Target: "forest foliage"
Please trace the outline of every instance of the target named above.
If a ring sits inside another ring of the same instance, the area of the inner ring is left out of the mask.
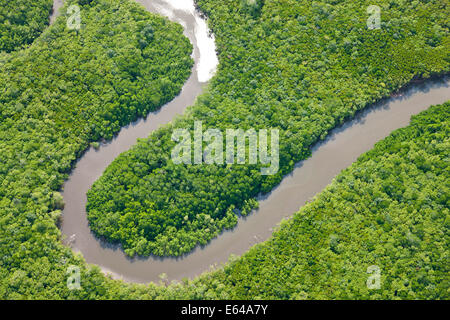
[[[78,33],[65,28],[66,19],[63,15],[27,49],[0,57],[0,298],[5,299],[59,299],[278,298],[437,298],[448,299],[448,187],[449,103],[415,118],[411,127],[397,131],[337,178],[326,191],[282,226],[269,241],[259,245],[224,268],[191,281],[165,286],[151,283],[147,285],[128,284],[105,277],[99,267],[87,265],[81,256],[62,244],[58,227],[63,201],[58,191],[75,161],[91,142],[110,138],[121,126],[172,98],[189,74],[193,61],[189,58],[192,48],[179,26],[145,12],[144,8],[126,0],[94,0],[82,9],[85,14],[82,28]],[[291,129],[284,134],[290,137],[292,155],[282,152],[293,161],[307,153],[308,146],[336,124],[332,115],[345,114],[383,96],[413,78],[449,70],[445,49],[448,44],[448,31],[442,22],[446,14],[444,1],[383,1],[384,28],[376,36],[366,32],[363,23],[365,1],[265,1],[260,11],[248,11],[240,1],[202,0],[197,3],[209,16],[219,49],[220,67],[208,93],[200,98],[190,117],[215,117],[220,113],[238,124],[249,116],[253,126],[283,124],[292,128],[291,122],[304,119],[297,131]],[[365,285],[368,263],[380,265],[384,289],[368,291]],[[81,290],[68,290],[67,270],[70,265],[80,266]],[[140,44],[142,32],[150,23],[157,43],[144,49]],[[327,11],[339,7],[340,20],[326,30]],[[326,92],[341,93],[342,104],[323,104],[331,95]],[[331,43],[335,33],[348,34],[348,41]],[[325,50],[329,62],[320,64],[321,52],[329,46],[337,55]],[[373,193],[362,196],[356,186]],[[387,19],[391,5],[394,23]],[[362,203],[361,209],[353,210],[359,198]],[[154,133],[169,135],[169,128]],[[290,27],[303,32],[289,34]],[[398,175],[406,185],[395,183]],[[300,52],[302,59],[290,63]],[[392,182],[392,187],[384,184],[384,178]],[[149,140],[148,145],[157,146],[157,141]],[[268,20],[259,22],[259,13]],[[296,144],[302,136],[306,144]],[[401,33],[406,25],[409,34]],[[395,31],[401,37],[393,40]],[[345,55],[341,46],[350,50]]]
[[[155,132],[128,151],[122,154],[110,165],[88,193],[87,213],[91,228],[96,234],[113,242],[120,242],[128,255],[178,256],[190,252],[196,245],[204,245],[223,231],[235,227],[239,215],[245,215],[256,205],[255,196],[269,192],[293,168],[295,163],[308,157],[313,144],[326,136],[330,130],[354,115],[356,111],[389,94],[415,78],[424,78],[449,70],[448,7],[441,1],[378,1],[382,13],[380,30],[370,30],[367,26],[367,7],[371,4],[367,1],[240,1],[199,0],[198,5],[209,18],[209,24],[216,37],[220,66],[208,89],[183,117]],[[280,169],[275,175],[265,176],[260,174],[260,165],[175,165],[171,159],[171,151],[176,143],[171,139],[173,130],[180,128],[192,130],[195,122],[201,120],[205,128],[256,130],[275,128],[280,130]]]
[[[21,48],[31,43],[49,24],[49,16],[52,10],[53,0],[0,0],[0,51],[10,52],[19,48]]]
[[[120,0],[95,0],[81,7],[82,23],[80,30],[69,30],[66,25],[67,17],[64,13],[28,48],[2,56],[0,60],[0,281],[0,296],[4,296],[4,288],[12,284],[13,293],[10,297],[20,296],[21,290],[27,290],[25,285],[16,286],[14,281],[22,277],[35,277],[52,268],[63,270],[66,257],[73,260],[73,254],[60,243],[60,232],[57,225],[60,219],[63,201],[59,192],[75,161],[93,140],[111,139],[120,128],[158,108],[175,97],[190,74],[193,63],[191,56],[193,46],[184,35],[182,26],[148,12],[142,6],[130,1]],[[66,1],[66,6],[80,2]],[[11,282],[3,278],[11,276]],[[30,271],[30,266],[37,269]]]
[[[240,258],[233,261],[224,268],[203,276],[184,287],[180,287],[180,298],[245,299],[449,299],[450,267],[450,101],[442,105],[432,106],[427,110],[413,117],[409,126],[395,131],[387,138],[377,143],[372,150],[360,156],[356,162],[337,176],[332,183],[290,219],[284,220],[269,240],[252,248]],[[368,289],[367,280],[371,275],[367,271],[370,266],[377,266],[380,271],[380,288]]]

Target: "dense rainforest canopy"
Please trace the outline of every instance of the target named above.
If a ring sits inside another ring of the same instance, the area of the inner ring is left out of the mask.
[[[190,74],[193,63],[191,56],[193,46],[184,35],[182,26],[148,12],[141,6],[131,1],[119,0],[94,0],[81,7],[82,25],[80,30],[68,30],[66,22],[68,16],[64,14],[27,49],[1,56],[0,63],[0,246],[1,278],[12,275],[21,275],[27,264],[55,266],[60,265],[64,255],[72,256],[67,249],[59,245],[60,232],[57,226],[63,204],[59,191],[76,158],[88,147],[90,142],[111,138],[123,126],[159,107],[175,97]],[[75,3],[81,5],[85,2],[67,1],[66,7]],[[8,281],[0,278],[0,283],[8,285]]]
[[[328,131],[372,102],[391,93],[414,78],[425,78],[435,73],[449,71],[448,7],[441,1],[378,1],[382,15],[380,30],[367,28],[367,8],[371,3],[367,1],[241,1],[199,0],[198,5],[210,18],[210,25],[215,35],[219,53],[220,67],[208,90],[187,113],[184,117],[156,132],[116,159],[89,191],[87,209],[91,228],[98,235],[122,244],[128,255],[144,255],[176,256],[189,252],[198,244],[204,245],[224,229],[234,227],[237,222],[237,214],[246,215],[256,204],[254,198],[260,193],[267,193],[292,169],[295,163],[307,157],[312,144],[325,137]],[[175,165],[171,159],[171,151],[176,143],[171,139],[174,128],[186,128],[192,130],[197,119],[203,121],[203,128],[256,130],[275,128],[280,129],[280,169],[275,175],[263,176],[260,172],[261,165]]]
[[[198,298],[259,299],[449,299],[450,269],[450,147],[450,101],[413,116],[410,126],[395,131],[371,150],[360,157],[357,162],[337,176],[330,185],[290,219],[285,221],[269,240],[252,248],[244,255],[221,270],[203,276],[181,291],[181,297]],[[380,289],[368,289],[366,283],[371,274],[366,271],[372,266],[379,268],[380,280]]]
[[[49,23],[49,15],[52,9],[53,0],[0,0],[0,51],[10,52],[25,45],[30,44],[43,30]]]
[[[192,48],[179,26],[145,12],[143,8],[127,0],[93,0],[84,7],[83,27],[79,32],[67,30],[65,16],[61,17],[27,49],[0,57],[0,299],[84,299],[219,298],[434,298],[448,299],[448,184],[449,104],[434,107],[416,118],[412,125],[396,132],[337,178],[331,186],[280,228],[269,241],[256,247],[223,269],[177,285],[132,285],[106,278],[98,267],[87,265],[81,257],[62,245],[57,225],[63,201],[58,192],[74,161],[91,142],[110,138],[121,126],[172,99],[188,75],[193,62],[189,56]],[[253,127],[284,125],[285,147],[282,162],[289,165],[271,182],[266,181],[267,191],[289,168],[290,163],[307,155],[310,144],[357,109],[397,88],[413,77],[448,71],[448,30],[444,23],[447,8],[442,1],[383,1],[383,29],[376,36],[365,31],[363,22],[366,3],[361,1],[264,1],[264,6],[252,7],[240,1],[201,0],[197,2],[208,15],[218,43],[221,66],[207,93],[181,122],[209,118],[218,122],[217,114],[223,113],[239,126],[249,117]],[[368,264],[380,266],[383,290],[366,290]],[[81,267],[81,290],[69,290],[66,283],[69,264]],[[151,146],[151,161],[158,161],[157,136],[169,140],[171,127],[156,132],[143,146]],[[323,20],[335,21],[328,34],[320,33],[328,26]],[[342,103],[328,101],[336,92]],[[289,33],[290,27],[302,33]],[[199,172],[200,186],[204,178]]]

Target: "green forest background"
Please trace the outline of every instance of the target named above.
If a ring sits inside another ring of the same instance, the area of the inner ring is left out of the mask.
[[[59,191],[74,162],[91,142],[111,138],[121,127],[159,107],[176,95],[192,70],[191,47],[180,26],[146,12],[142,7],[129,0],[93,0],[83,5],[83,26],[79,32],[66,29],[64,14],[27,48],[13,53],[4,46],[0,59],[0,297],[4,299],[164,299],[263,298],[286,299],[360,298],[449,299],[448,197],[449,103],[434,107],[414,118],[410,126],[396,131],[336,178],[330,186],[279,228],[268,241],[256,246],[221,269],[178,284],[128,284],[105,277],[98,267],[88,265],[60,242],[61,234],[57,226],[63,204]],[[449,68],[448,6],[445,1],[380,1],[383,22],[381,30],[366,30],[368,1],[256,1],[253,6],[241,1],[200,0],[196,3],[209,18],[209,25],[216,37],[220,63],[218,72],[203,95],[184,117],[156,132],[113,163],[123,176],[112,186],[108,169],[90,193],[89,212],[92,228],[106,237],[109,229],[122,231],[123,225],[99,223],[92,218],[105,203],[97,200],[106,197],[121,202],[117,194],[127,175],[133,176],[127,183],[144,176],[157,184],[146,194],[137,193],[137,220],[146,207],[145,197],[150,196],[160,207],[163,229],[155,232],[167,238],[147,235],[145,244],[137,245],[142,239],[125,229],[116,239],[126,246],[128,254],[176,255],[191,250],[202,239],[209,239],[236,223],[236,216],[229,214],[231,208],[241,208],[246,213],[254,204],[251,199],[258,193],[269,191],[300,160],[308,156],[311,145],[324,138],[329,130],[353,116],[356,111],[385,96],[414,79],[447,73]],[[190,126],[197,118],[217,128],[229,126],[276,127],[281,129],[281,169],[278,175],[262,178],[257,167],[247,166],[232,169],[222,178],[225,168],[202,166],[196,169],[172,166],[168,160],[171,130],[177,126]],[[378,290],[367,290],[367,266],[375,264],[381,266],[383,287]],[[67,290],[67,265],[81,266],[81,290]],[[190,227],[181,226],[176,204],[187,205]],[[194,181],[198,196],[194,201],[186,189],[188,181]],[[131,160],[144,164],[142,169],[128,171]],[[167,198],[176,196],[175,206],[161,206]],[[16,37],[2,33],[2,44]],[[114,212],[120,215],[126,212],[115,203]],[[213,218],[210,225],[203,223],[206,214]],[[166,173],[162,178],[155,175],[162,167]],[[48,15],[36,24],[48,25]],[[34,37],[26,38],[16,48],[27,44]],[[168,194],[156,194],[157,188]],[[166,244],[172,238],[179,242]],[[212,191],[211,184],[221,189]]]
[[[414,79],[425,78],[447,71],[449,59],[448,16],[442,1],[403,2],[393,1],[378,2],[382,15],[380,30],[370,30],[367,26],[369,1],[258,1],[251,5],[244,1],[211,1],[199,0],[198,4],[210,18],[210,26],[216,37],[220,66],[206,93],[188,110],[186,115],[141,141],[135,147],[119,156],[106,170],[88,193],[87,213],[91,228],[97,235],[114,242],[120,242],[128,255],[178,256],[190,252],[196,245],[203,245],[226,229],[232,229],[238,221],[237,214],[246,216],[256,204],[255,197],[268,192],[300,161],[308,157],[312,145],[326,136],[329,131],[354,115],[356,111],[389,94]],[[172,139],[172,132],[178,128],[193,130],[194,121],[202,120],[203,128],[217,128],[223,132],[229,128],[257,130],[275,128],[280,131],[280,169],[275,175],[261,176],[261,165],[175,165],[171,159],[171,152],[176,144]]]
[[[49,23],[48,17],[52,10],[53,0],[12,0],[0,0],[0,51],[9,52],[25,46],[31,43],[44,29]]]

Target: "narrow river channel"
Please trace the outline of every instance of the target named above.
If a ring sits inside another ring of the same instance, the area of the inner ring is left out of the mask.
[[[376,142],[386,137],[394,130],[408,125],[411,116],[427,109],[430,105],[442,103],[450,99],[450,79],[432,80],[411,85],[393,97],[376,104],[359,113],[356,118],[331,132],[327,139],[313,147],[311,157],[297,164],[295,170],[284,178],[280,185],[269,194],[260,199],[260,208],[246,218],[240,220],[236,228],[231,231],[226,231],[203,248],[198,247],[191,254],[178,258],[162,258],[128,259],[119,246],[108,244],[96,238],[89,228],[85,210],[86,202],[86,193],[110,163],[121,153],[127,150],[136,143],[136,138],[144,138],[160,126],[169,122],[177,115],[182,114],[186,107],[190,106],[201,92],[204,85],[215,72],[217,61],[213,39],[209,38],[205,22],[194,9],[192,0],[139,0],[149,11],[166,16],[184,26],[186,34],[194,45],[193,55],[195,62],[193,73],[184,86],[179,96],[156,112],[151,113],[145,120],[141,120],[122,129],[117,137],[97,150],[89,149],[79,161],[65,184],[63,193],[65,204],[61,229],[65,238],[64,242],[72,247],[74,251],[80,252],[88,263],[98,265],[106,272],[117,278],[132,282],[142,282],[159,281],[159,274],[166,273],[169,280],[180,280],[185,277],[191,278],[227,261],[230,254],[241,255],[254,245],[269,238],[273,229],[282,219],[290,216],[315,195],[326,187],[340,171],[352,164],[363,153],[371,149]]]

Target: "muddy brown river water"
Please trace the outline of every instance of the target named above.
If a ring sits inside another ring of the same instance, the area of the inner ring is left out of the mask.
[[[96,238],[89,228],[85,210],[86,202],[86,193],[107,167],[119,154],[127,150],[136,143],[136,138],[144,138],[160,126],[169,122],[191,105],[201,92],[205,82],[213,75],[217,64],[213,39],[208,37],[207,25],[193,9],[192,0],[139,0],[147,10],[164,15],[184,26],[186,35],[194,45],[193,55],[195,64],[192,74],[177,97],[158,111],[149,114],[147,118],[136,122],[122,129],[116,138],[106,144],[102,144],[98,150],[90,149],[79,159],[74,170],[65,184],[63,193],[65,204],[61,229],[66,244],[71,245],[74,251],[80,252],[88,263],[98,265],[106,272],[117,278],[132,282],[143,282],[159,281],[159,274],[166,273],[169,280],[180,280],[185,277],[192,278],[211,268],[226,262],[231,254],[241,255],[254,245],[269,238],[273,229],[282,219],[290,216],[315,195],[325,188],[339,172],[349,166],[363,153],[371,149],[376,142],[386,137],[394,130],[408,125],[411,116],[427,109],[430,105],[442,103],[450,99],[450,82],[448,78],[411,85],[396,96],[376,104],[359,113],[355,118],[330,133],[326,140],[314,146],[310,158],[297,164],[293,172],[285,177],[281,183],[270,193],[259,199],[260,207],[249,216],[241,219],[235,229],[223,233],[203,248],[198,247],[191,254],[178,258],[164,258],[128,259],[119,246],[112,245]]]

